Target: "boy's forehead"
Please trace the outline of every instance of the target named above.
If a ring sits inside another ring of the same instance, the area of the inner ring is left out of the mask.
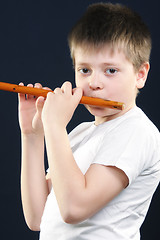
[[[74,50],[74,54],[75,62],[77,62],[93,58],[97,57],[104,58],[111,58],[111,59],[118,56],[122,58],[126,58],[126,56],[123,48],[119,48],[117,45],[113,46],[110,44],[104,44],[106,45],[96,47],[88,45],[84,45],[75,47]]]

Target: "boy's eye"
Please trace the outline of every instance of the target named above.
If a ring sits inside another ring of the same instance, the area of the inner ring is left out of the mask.
[[[108,69],[107,68],[106,73],[109,75],[111,75],[116,73],[118,71],[116,69],[112,68]]]
[[[86,74],[90,72],[89,69],[85,68],[83,68],[79,70],[81,73]]]

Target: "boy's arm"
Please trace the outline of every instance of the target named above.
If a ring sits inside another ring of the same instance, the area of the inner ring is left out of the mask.
[[[21,176],[21,192],[22,202],[25,219],[27,224],[30,229],[35,231],[39,231],[40,224],[47,196],[48,196],[49,190],[47,184],[45,173],[44,164],[44,138],[38,137],[33,135],[27,136],[22,134],[22,153]]]
[[[84,176],[78,167],[74,159],[69,143],[68,139],[67,134],[64,130],[56,128],[51,131],[46,132],[46,140],[47,150],[50,170],[50,174],[54,190],[62,216],[65,222],[74,224],[82,221],[92,216],[102,208],[121,192],[128,184],[128,179],[124,172],[119,169],[115,167],[108,167],[96,164],[91,165],[87,172]]]
[[[79,92],[75,92],[75,94],[69,96],[68,84],[65,84],[61,92],[59,88],[55,92],[55,94],[49,93],[42,112],[42,118],[44,127],[47,151],[51,179],[55,194],[57,199],[61,214],[65,222],[70,223],[77,223],[86,219],[96,213],[123,190],[128,185],[128,179],[124,172],[117,168],[113,167],[107,167],[96,164],[91,165],[85,176],[81,172],[74,159],[71,149],[66,129],[66,125],[71,117],[73,111],[80,96]],[[53,110],[54,116],[52,113]]]
[[[19,120],[21,132],[22,150],[21,178],[21,188],[22,202],[24,213],[25,218],[28,225],[32,230],[39,230],[39,227],[45,203],[48,193],[48,189],[45,177],[44,160],[44,134],[43,127],[41,119],[41,111],[43,107],[43,101],[38,100],[33,96],[29,95],[25,96],[25,94],[19,94]],[[40,84],[35,84],[35,87],[43,88]],[[33,87],[30,83],[28,86]]]

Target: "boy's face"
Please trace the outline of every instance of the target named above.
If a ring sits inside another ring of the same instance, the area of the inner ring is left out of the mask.
[[[144,77],[144,73],[142,70],[139,72],[135,72],[133,65],[130,61],[128,61],[123,51],[116,50],[116,48],[113,52],[109,46],[105,46],[104,48],[98,49],[86,48],[78,47],[74,50],[75,64],[75,74],[76,86],[82,88],[84,96],[96,97],[108,100],[116,101],[125,103],[125,108],[121,111],[107,108],[103,108],[90,106],[86,106],[90,113],[95,116],[96,123],[97,125],[101,123],[115,118],[123,114],[133,107],[135,104],[137,89],[143,87],[145,82]],[[142,76],[143,78],[143,84],[142,81]]]

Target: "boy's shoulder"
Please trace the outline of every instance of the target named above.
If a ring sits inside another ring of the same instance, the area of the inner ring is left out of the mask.
[[[148,116],[144,113],[142,109],[136,106],[134,109],[133,114],[133,118],[137,128],[140,128],[144,130],[148,129],[150,132],[150,130],[155,132],[159,133],[159,130],[158,129]]]
[[[125,132],[132,135],[138,135],[136,136],[140,138],[143,136],[144,138],[151,139],[156,139],[157,142],[157,139],[160,143],[160,133],[158,129],[154,124],[143,111],[139,107],[135,106],[135,107],[122,116],[121,120],[120,118],[119,120],[119,124],[117,127],[119,128],[119,132],[122,134],[124,132]]]

